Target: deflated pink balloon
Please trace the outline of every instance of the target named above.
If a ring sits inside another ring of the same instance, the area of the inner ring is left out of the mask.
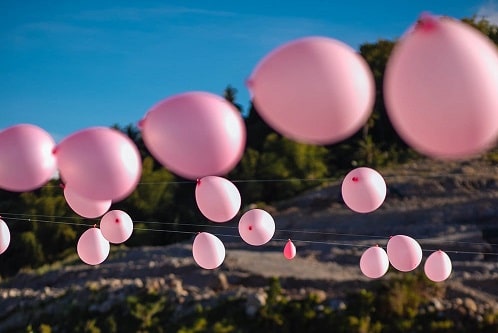
[[[382,176],[375,170],[365,167],[360,167],[349,172],[345,177],[342,183],[342,196],[345,203],[351,210],[361,213],[366,213],[371,212],[379,208],[385,200],[387,190],[385,182]]]
[[[283,254],[285,258],[289,260],[293,259],[296,255],[296,248],[292,241],[289,239],[284,247]]]
[[[56,148],[55,153],[61,177],[67,185],[83,197],[96,200],[108,200],[119,201],[128,196],[135,188],[141,176],[141,157],[135,144],[124,134],[114,129],[101,127],[93,127],[75,133],[65,138]]]
[[[235,217],[239,210],[241,205],[241,198],[240,193],[235,185],[225,178],[217,176],[207,176],[198,180],[195,192],[196,203],[202,214],[207,218],[215,222],[225,222],[230,220]]]
[[[4,221],[0,219],[0,254],[4,253],[7,249],[10,244],[10,239],[11,239],[10,235],[10,231],[7,225]]]
[[[360,259],[360,268],[363,274],[368,277],[374,279],[379,278],[385,275],[388,270],[389,266],[389,261],[388,256],[385,250],[378,246],[374,246],[367,249],[362,255]]]
[[[447,254],[440,250],[439,251],[433,252],[426,260],[424,267],[424,271],[427,277],[432,281],[437,282],[441,282],[445,280],[450,276],[452,269],[452,265],[451,260]]]
[[[466,23],[452,19],[423,16],[418,24],[400,40],[394,49],[387,64],[384,82],[384,94],[388,115],[395,129],[408,144],[421,153],[432,157],[444,159],[458,159],[467,158],[480,153],[494,145],[498,136],[498,57],[496,45],[484,35]]]
[[[375,90],[373,76],[365,60],[351,47],[339,41],[324,37],[307,37],[284,44],[270,53],[257,65],[247,83],[252,94],[257,111],[268,125],[281,134],[296,141],[311,144],[329,144],[338,142],[352,135],[365,123],[372,111],[375,95]]]
[[[89,199],[82,196],[77,193],[70,187],[64,185],[64,196],[67,203],[75,213],[83,217],[88,218],[96,218],[106,213],[109,209],[112,203],[112,200],[101,200]]]
[[[219,96],[205,92],[188,92],[165,99],[151,108],[140,123],[141,130],[145,144],[153,156],[166,168],[176,174],[188,179],[196,179],[213,175],[221,176],[232,170],[242,157],[246,140],[246,129],[240,112],[230,103],[223,98]]]
[[[390,262],[393,267],[400,271],[405,272],[411,271],[418,267],[422,259],[422,250],[418,242],[412,238],[408,236],[404,235],[397,235],[390,238],[387,244],[387,250],[388,258]]]
[[[36,126],[29,124],[20,124],[8,128],[0,132],[0,188],[10,191],[20,192],[29,191],[39,188],[50,180],[55,175],[56,169],[56,162],[53,153],[55,143],[52,137],[44,130]]]
[[[119,244],[124,242],[129,239],[132,234],[133,230],[133,222],[130,216],[125,212],[121,210],[113,210],[106,213],[101,219],[100,223],[100,227],[103,237],[110,242],[115,244]]]
[[[273,237],[275,230],[275,223],[273,217],[267,212],[261,209],[251,209],[242,215],[239,221],[238,228],[241,238],[247,243],[254,246],[259,246],[267,243]]]
[[[104,238],[99,228],[94,227],[87,230],[81,235],[78,241],[77,246],[77,253],[81,260],[87,264],[92,265],[97,265],[101,263],[108,257],[110,250],[110,245],[108,241]]]
[[[225,256],[225,249],[224,245],[220,239],[212,234],[205,232],[201,232],[194,239],[192,251],[195,262],[201,267],[205,269],[214,269],[218,267],[223,263]]]

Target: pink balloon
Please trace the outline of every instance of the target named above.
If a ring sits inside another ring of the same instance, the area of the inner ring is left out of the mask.
[[[393,267],[400,271],[405,272],[411,271],[418,267],[422,259],[422,250],[418,242],[412,238],[408,236],[404,235],[397,235],[390,238],[387,244],[387,250],[388,258],[390,262]]]
[[[367,249],[362,255],[360,259],[360,268],[363,274],[368,277],[374,279],[379,278],[385,275],[388,270],[389,266],[389,261],[388,256],[385,250],[378,246],[374,246]]]
[[[375,97],[375,90],[373,76],[366,61],[351,47],[339,41],[323,37],[307,37],[290,42],[269,53],[256,67],[247,83],[254,99],[254,103],[258,112],[268,125],[281,134],[296,141],[309,144],[329,144],[338,142],[352,135],[365,123],[372,111]]]
[[[242,239],[247,243],[254,246],[260,246],[270,241],[274,234],[275,230],[275,225],[273,217],[267,212],[261,209],[251,209],[243,214],[240,219],[238,226],[239,233]]]
[[[70,187],[64,185],[64,196],[67,203],[75,213],[83,217],[88,218],[96,218],[106,213],[109,209],[112,203],[112,200],[101,200],[89,199],[82,196],[77,193]]]
[[[379,208],[385,200],[387,190],[385,182],[382,176],[376,171],[370,168],[364,167],[360,167],[349,172],[345,177],[342,183],[342,196],[345,203],[351,210],[361,213],[366,213],[371,212]]]
[[[384,92],[387,111],[393,126],[406,143],[421,153],[432,157],[444,159],[459,159],[471,157],[489,148],[495,143],[498,135],[498,59],[496,45],[484,35],[466,23],[452,19],[423,16],[417,26],[400,40],[394,49],[387,64],[384,82]]]
[[[56,148],[55,152],[60,173],[64,182],[80,195],[86,198],[98,200],[109,200],[118,201],[128,196],[135,188],[141,176],[141,158],[137,148],[131,139],[122,133],[114,129],[101,127],[93,127],[74,133],[63,140]]]
[[[89,265],[97,265],[101,263],[108,257],[110,250],[110,245],[108,241],[104,238],[99,228],[94,227],[87,230],[81,235],[78,241],[77,246],[77,251],[78,255],[82,261]]]
[[[289,260],[293,259],[296,255],[296,248],[292,241],[289,239],[284,247],[283,254],[285,258]]]
[[[151,153],[164,167],[176,174],[188,179],[196,179],[212,175],[223,175],[232,170],[242,157],[246,140],[246,129],[240,112],[230,103],[220,96],[204,92],[187,92],[166,99],[157,104],[149,110],[140,124],[144,142]]]
[[[201,267],[205,269],[214,269],[218,267],[223,263],[225,256],[225,249],[224,245],[221,240],[217,237],[209,233],[205,232],[201,232],[195,237],[192,250],[193,252],[193,257],[196,263]]]
[[[119,210],[113,210],[108,212],[101,218],[100,225],[101,230],[103,237],[110,242],[115,244],[119,244],[124,242],[129,239],[133,231],[133,222],[130,216],[126,212]]]
[[[426,260],[424,267],[424,271],[427,277],[432,281],[436,282],[440,282],[446,280],[450,276],[452,269],[452,265],[451,260],[447,254],[440,250],[439,251],[433,252]]]
[[[22,192],[37,189],[49,181],[56,174],[56,161],[53,154],[55,143],[52,137],[44,130],[36,126],[28,124],[20,124],[8,128],[0,132],[0,188],[10,191]]]
[[[207,218],[215,222],[225,222],[230,220],[235,217],[239,210],[241,205],[241,197],[237,188],[233,183],[226,179],[218,176],[206,176],[199,180],[198,180],[195,192],[196,203],[202,214]]]
[[[10,231],[7,225],[4,221],[0,219],[0,254],[4,253],[7,249],[10,244],[10,239],[11,239],[10,235]]]

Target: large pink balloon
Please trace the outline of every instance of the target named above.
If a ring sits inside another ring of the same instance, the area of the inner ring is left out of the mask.
[[[296,248],[292,241],[289,239],[284,247],[283,254],[285,258],[289,260],[293,259],[296,255]]]
[[[433,252],[426,260],[424,267],[424,271],[427,277],[431,280],[435,282],[440,282],[446,280],[450,276],[452,269],[452,265],[451,260],[447,254],[440,250],[439,251]]]
[[[495,44],[484,35],[467,24],[453,19],[423,16],[417,26],[400,40],[394,49],[387,64],[384,82],[384,95],[389,118],[397,132],[408,144],[421,153],[432,157],[446,159],[460,159],[470,157],[487,149],[494,144],[498,135],[498,53]]]
[[[367,249],[362,255],[360,259],[360,268],[363,274],[368,277],[374,279],[379,278],[385,275],[388,270],[389,266],[389,261],[388,256],[385,250],[378,246],[374,246]]]
[[[137,147],[126,135],[114,129],[101,127],[92,127],[75,133],[65,138],[56,148],[57,162],[61,176],[65,183],[82,196],[90,199],[118,201],[128,196],[135,188],[141,176],[141,159]]]
[[[275,230],[275,223],[273,217],[267,212],[261,209],[251,209],[242,215],[239,221],[238,228],[241,238],[247,243],[254,246],[259,246],[267,243],[273,237]]]
[[[361,167],[353,170],[348,173],[343,180],[341,191],[344,202],[351,210],[361,213],[366,213],[371,212],[379,208],[385,200],[387,190],[385,182],[382,176],[375,170],[365,167]]]
[[[87,264],[92,265],[97,265],[101,263],[108,257],[110,250],[110,245],[108,241],[104,238],[99,228],[94,227],[87,230],[81,235],[78,241],[77,246],[77,253],[81,260]]]
[[[266,122],[279,133],[291,139],[307,144],[329,144],[338,142],[352,135],[365,123],[372,111],[375,95],[373,75],[364,59],[351,47],[339,41],[323,37],[307,37],[290,42],[271,52],[257,65],[247,83],[252,94],[257,111]]]
[[[83,217],[88,218],[96,218],[106,213],[109,209],[112,203],[112,200],[101,200],[89,199],[84,197],[77,193],[70,187],[64,185],[64,196],[67,203],[75,213]]]
[[[165,99],[151,108],[140,122],[140,126],[145,144],[154,157],[166,168],[176,174],[189,179],[196,179],[212,175],[223,175],[232,170],[242,157],[246,140],[246,129],[240,112],[230,103],[223,98],[219,96],[205,92],[188,92]]]
[[[56,169],[56,162],[53,152],[55,145],[53,138],[44,130],[36,126],[28,124],[20,124],[8,128],[0,132],[0,188],[10,191],[22,192],[37,189],[46,183],[55,175]]]
[[[209,233],[205,232],[201,232],[195,237],[192,250],[193,252],[193,257],[196,263],[201,267],[205,269],[214,269],[218,267],[223,263],[225,256],[225,249],[224,245],[221,240],[217,237]]]
[[[199,180],[198,180],[195,192],[196,203],[202,214],[207,218],[215,222],[225,222],[230,220],[235,217],[239,210],[241,205],[241,197],[237,188],[233,183],[226,179],[218,176],[206,176]]]
[[[132,234],[133,230],[133,222],[130,216],[126,212],[119,210],[113,210],[106,213],[101,219],[100,226],[102,234],[108,241],[115,244],[119,244],[124,242],[129,239]]]
[[[7,225],[4,221],[0,219],[0,254],[4,253],[7,249],[10,243],[10,238],[11,240],[9,229]]]
[[[408,236],[404,235],[397,235],[390,238],[387,244],[387,250],[388,258],[390,262],[393,267],[400,271],[405,272],[411,271],[418,267],[422,259],[422,250],[418,242],[412,238]]]

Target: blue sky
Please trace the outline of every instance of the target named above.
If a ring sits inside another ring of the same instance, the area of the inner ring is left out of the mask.
[[[87,127],[136,124],[153,104],[172,95],[193,90],[200,90],[220,94],[229,83],[238,90],[238,102],[247,108],[249,104],[249,94],[243,83],[258,62],[269,52],[280,45],[300,37],[315,35],[325,36],[338,39],[356,48],[364,42],[374,42],[380,38],[393,39],[400,36],[423,11],[460,18],[476,14],[497,22],[498,6],[489,1],[456,0],[426,1],[328,1],[324,0],[288,1],[102,1],[33,1],[1,0],[0,6],[0,129],[20,123],[30,123],[45,128],[58,142],[65,136]]]

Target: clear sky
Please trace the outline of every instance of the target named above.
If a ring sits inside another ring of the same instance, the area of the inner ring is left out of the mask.
[[[476,15],[495,20],[498,12],[498,2],[465,0],[362,1],[358,0],[340,1],[314,0],[290,1],[179,1],[112,1],[98,0],[76,1],[1,0],[0,6],[0,129],[20,123],[31,123],[44,128],[58,141],[73,132],[87,127],[136,124],[152,105],[169,96],[187,91],[198,90],[221,94],[228,84],[238,89],[238,102],[247,108],[249,104],[249,94],[243,83],[258,62],[271,50],[296,38],[314,35],[326,36],[340,40],[355,48],[366,42],[399,37],[424,11],[460,18]]]

